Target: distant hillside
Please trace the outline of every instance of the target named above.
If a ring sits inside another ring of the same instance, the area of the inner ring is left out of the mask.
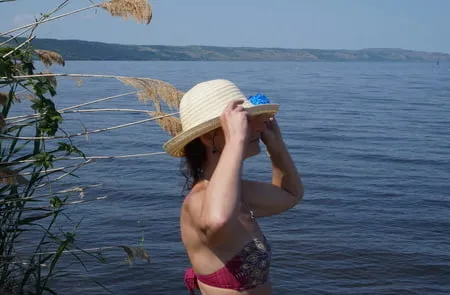
[[[192,46],[130,45],[112,44],[106,43],[75,40],[35,39],[32,44],[37,48],[56,51],[63,55],[66,60],[160,60],[203,61],[425,61],[430,62],[443,61],[450,61],[450,54],[384,48],[376,49],[346,50],[300,49],[266,48],[236,47]],[[6,39],[0,37],[0,42]]]

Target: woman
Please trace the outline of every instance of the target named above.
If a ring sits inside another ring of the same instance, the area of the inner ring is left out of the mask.
[[[191,189],[182,206],[180,221],[182,239],[193,268],[186,270],[185,282],[192,295],[195,288],[199,288],[202,294],[215,295],[248,294],[271,294],[271,285],[269,279],[271,252],[270,245],[259,227],[256,218],[280,213],[293,207],[303,198],[303,188],[299,174],[283,141],[281,133],[274,116],[278,110],[278,105],[270,103],[265,97],[260,95],[247,99],[233,83],[225,80],[213,80],[198,84],[185,94],[180,103],[180,117],[182,124],[182,131],[163,145],[168,154],[178,157],[185,157],[189,174],[192,182]],[[266,183],[243,180],[241,174],[244,160],[260,153],[259,140],[265,144],[272,163],[272,183]]]

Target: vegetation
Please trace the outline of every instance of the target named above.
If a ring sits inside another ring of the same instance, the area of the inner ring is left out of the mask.
[[[381,49],[341,50],[299,49],[267,48],[229,47],[199,46],[173,46],[151,45],[129,45],[113,44],[75,40],[35,39],[31,43],[37,48],[52,50],[62,54],[68,60],[171,60],[194,61],[198,60],[217,61],[227,61],[231,60],[240,61],[425,61],[429,62],[444,61],[450,61],[450,54],[424,52],[408,50],[387,48]]]
[[[65,65],[63,56],[47,48],[38,48],[32,42],[36,27],[52,20],[98,7],[104,9],[114,16],[132,17],[139,22],[148,24],[151,19],[151,7],[146,0],[113,0],[57,15],[71,0],[64,0],[54,11],[43,15],[33,23],[0,34],[6,36],[0,44],[0,103],[1,107],[0,124],[0,294],[57,294],[50,286],[50,282],[58,272],[58,263],[63,255],[69,254],[76,258],[83,267],[83,255],[93,256],[104,262],[103,251],[118,247],[126,251],[130,264],[136,257],[150,261],[148,253],[141,247],[122,245],[109,245],[95,249],[82,249],[77,246],[76,233],[80,224],[73,221],[65,212],[66,208],[98,199],[74,198],[83,194],[89,190],[90,186],[74,186],[65,180],[96,159],[84,154],[81,147],[74,146],[72,137],[118,129],[126,126],[114,126],[100,130],[89,131],[85,130],[69,135],[61,126],[65,114],[71,111],[83,112],[84,106],[130,94],[121,94],[58,110],[52,99],[57,95],[57,79],[68,76],[80,78],[99,77],[107,79],[116,79],[135,88],[135,93],[141,101],[152,101],[155,110],[149,113],[150,119],[126,124],[128,126],[154,120],[169,132],[175,132],[179,127],[179,123],[173,114],[164,113],[162,105],[166,104],[170,108],[177,108],[182,93],[170,84],[155,79],[87,74],[82,75],[61,73],[57,74],[49,72],[50,67],[55,64]],[[29,114],[11,116],[18,100],[30,100]],[[35,59],[40,59],[48,70],[36,72]],[[64,222],[73,224],[70,231],[59,225]],[[91,110],[88,111],[112,111],[103,109]],[[27,33],[28,37],[18,39]],[[130,157],[136,155],[124,155]]]

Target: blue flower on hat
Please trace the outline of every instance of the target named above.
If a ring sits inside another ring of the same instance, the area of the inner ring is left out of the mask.
[[[258,93],[257,95],[251,96],[248,98],[249,100],[253,105],[268,104],[270,103],[270,100],[263,94]]]

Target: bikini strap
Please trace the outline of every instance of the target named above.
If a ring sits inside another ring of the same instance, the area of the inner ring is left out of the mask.
[[[188,268],[185,273],[184,280],[184,282],[191,295],[195,295],[195,289],[198,288],[199,290],[199,286],[197,281],[197,277],[193,269],[194,268]]]

